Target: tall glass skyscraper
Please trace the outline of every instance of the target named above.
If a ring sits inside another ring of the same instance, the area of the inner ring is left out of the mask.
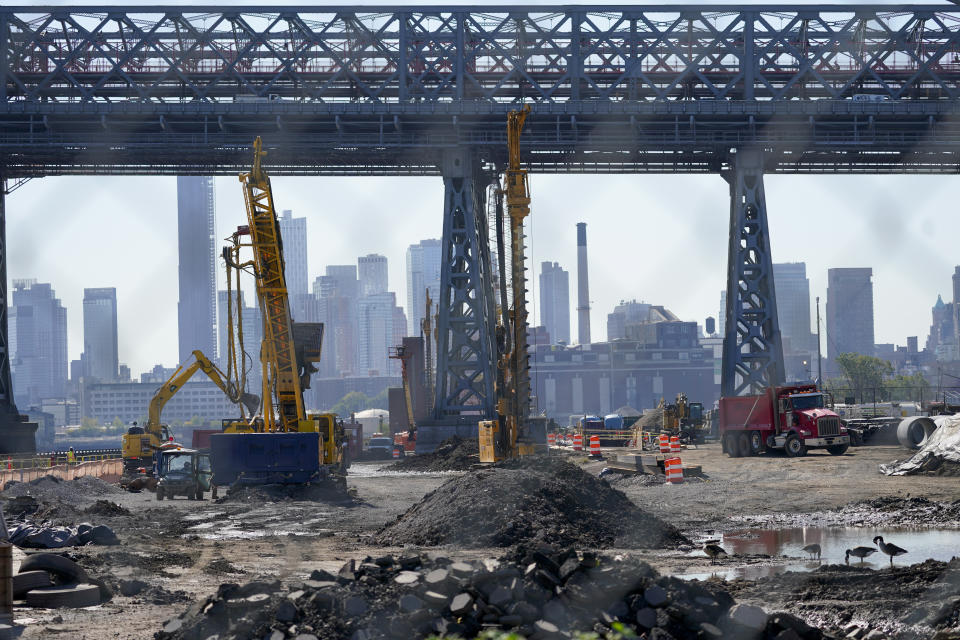
[[[199,349],[209,358],[217,358],[216,270],[218,253],[216,243],[214,179],[209,177],[182,176],[177,178],[178,208],[179,293],[178,316],[179,354],[181,364],[191,359],[193,350]]]

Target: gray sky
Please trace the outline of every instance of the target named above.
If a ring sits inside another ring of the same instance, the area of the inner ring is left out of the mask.
[[[588,223],[593,338],[605,338],[606,315],[619,300],[635,298],[669,307],[683,319],[699,321],[718,314],[719,294],[725,283],[729,205],[727,185],[719,176],[573,176],[531,175],[532,215],[530,221],[531,301],[538,301],[539,262],[556,261],[571,272],[571,307],[575,306],[576,258],[575,223]],[[77,358],[82,348],[82,288],[114,285],[118,290],[121,362],[129,364],[135,375],[159,362],[172,367],[177,357],[176,187],[174,178],[115,177],[93,178],[68,177],[33,180],[7,198],[9,279],[32,278],[51,283],[68,310],[70,359]],[[940,292],[949,300],[952,266],[960,262],[951,240],[960,237],[960,217],[953,212],[956,176],[814,176],[767,176],[766,185],[774,261],[806,261],[812,294],[826,300],[826,270],[831,267],[874,267],[876,341],[904,344],[906,335],[919,335],[922,344],[930,325],[930,309]],[[390,286],[405,307],[405,250],[409,244],[441,235],[442,181],[438,178],[276,178],[273,182],[277,207],[308,218],[310,280],[329,264],[355,263],[357,256],[375,251],[389,258]],[[217,235],[222,238],[245,221],[240,185],[235,178],[217,178]],[[571,308],[572,335],[576,335],[576,312]],[[99,3],[55,2],[74,6]]]

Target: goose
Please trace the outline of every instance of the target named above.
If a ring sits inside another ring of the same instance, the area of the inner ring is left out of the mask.
[[[709,543],[704,545],[703,550],[711,559],[711,564],[715,564],[718,557],[725,556],[729,555],[723,548],[716,544],[711,544]]]
[[[875,548],[862,546],[858,546],[853,549],[846,549],[845,563],[849,565],[849,556],[859,557],[862,564],[864,558],[877,551]]]
[[[885,543],[882,536],[876,536],[873,540],[874,544],[879,544],[880,551],[889,556],[891,567],[893,564],[893,557],[908,553],[906,550],[892,543]]]
[[[820,544],[814,543],[806,546],[802,548],[802,551],[811,555],[811,556],[816,555],[817,559],[820,560],[822,551]]]

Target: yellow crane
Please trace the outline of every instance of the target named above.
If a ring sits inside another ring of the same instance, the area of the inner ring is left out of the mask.
[[[511,299],[502,312],[497,341],[501,348],[495,385],[497,419],[479,422],[480,462],[489,463],[520,455],[534,453],[534,444],[528,433],[530,405],[530,383],[527,344],[526,275],[523,228],[525,219],[530,213],[530,196],[527,172],[520,164],[520,138],[530,107],[526,105],[520,110],[509,111],[507,121],[508,163],[504,178],[505,188],[498,191],[498,225],[501,214],[499,199],[505,196],[510,227],[510,279]],[[501,283],[501,298],[505,299],[504,265],[500,263]]]
[[[293,322],[285,279],[281,232],[276,214],[270,180],[262,164],[265,153],[259,136],[253,146],[252,170],[241,175],[248,224],[237,229],[223,253],[231,279],[231,270],[250,272],[254,277],[256,295],[263,323],[263,338],[260,351],[263,401],[262,416],[252,422],[231,424],[224,433],[211,436],[211,458],[215,484],[231,484],[236,481],[303,483],[338,472],[346,463],[343,454],[344,431],[334,414],[306,414],[302,391],[309,388],[310,375],[317,370],[314,364],[320,361],[323,324]],[[241,248],[251,249],[252,260],[240,260]]]
[[[198,371],[203,371],[224,393],[231,400],[241,406],[241,419],[245,419],[243,407],[252,415],[256,413],[260,399],[255,395],[246,393],[231,384],[221,370],[200,351],[193,351],[194,361],[189,365],[181,364],[156,392],[149,405],[147,423],[141,427],[132,426],[122,438],[122,454],[125,471],[152,466],[154,453],[170,439],[167,425],[161,423],[161,414],[164,407]]]

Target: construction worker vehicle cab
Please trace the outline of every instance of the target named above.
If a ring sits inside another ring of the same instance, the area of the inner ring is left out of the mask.
[[[790,458],[804,456],[809,448],[825,448],[831,455],[841,455],[847,451],[850,442],[849,435],[837,414],[826,408],[824,395],[813,384],[788,386],[768,387],[763,395],[720,398],[719,429],[723,449],[731,458],[755,455],[771,449],[783,449]]]
[[[212,473],[209,454],[203,453],[193,449],[179,448],[173,448],[158,452],[156,472],[158,479],[156,494],[157,500],[161,501],[165,498],[173,498],[179,495],[185,496],[189,499],[202,500],[204,492],[211,490]],[[212,497],[216,498],[215,489]]]

